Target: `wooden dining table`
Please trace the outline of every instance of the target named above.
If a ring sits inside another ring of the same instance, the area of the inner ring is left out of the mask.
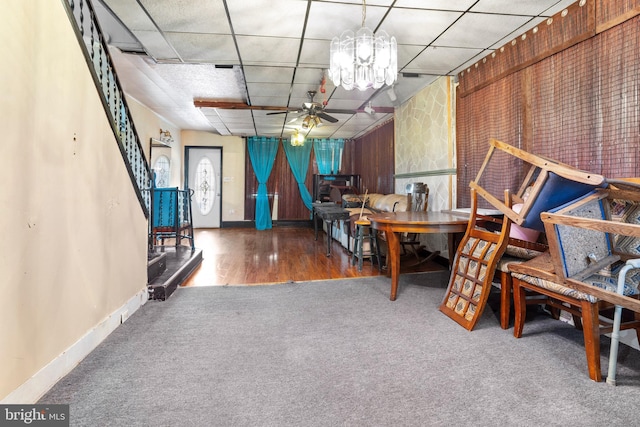
[[[468,214],[449,211],[435,211],[419,212],[409,211],[405,212],[379,213],[368,216],[373,228],[379,232],[385,232],[388,246],[388,273],[391,277],[391,289],[390,300],[394,301],[397,295],[400,272],[400,233],[448,233],[449,265],[453,262],[456,251],[456,235],[466,231],[469,218]]]

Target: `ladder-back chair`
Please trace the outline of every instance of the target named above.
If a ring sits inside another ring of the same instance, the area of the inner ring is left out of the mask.
[[[507,246],[511,220],[506,216],[502,219],[501,229],[497,232],[490,231],[479,225],[484,217],[477,215],[477,196],[476,191],[471,189],[471,212],[467,229],[457,249],[446,294],[440,306],[440,310],[468,330],[472,330],[482,314],[490,292],[497,263],[502,256]],[[505,205],[510,206],[510,193],[505,191]],[[497,220],[493,218],[484,219],[494,224]]]

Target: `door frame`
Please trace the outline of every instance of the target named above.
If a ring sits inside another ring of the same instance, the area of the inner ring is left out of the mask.
[[[186,189],[188,188],[189,178],[189,149],[208,149],[219,150],[220,154],[220,180],[219,184],[220,194],[220,198],[219,213],[220,223],[219,228],[222,228],[223,221],[222,217],[223,193],[222,171],[223,163],[223,146],[184,146],[184,167],[183,188]]]

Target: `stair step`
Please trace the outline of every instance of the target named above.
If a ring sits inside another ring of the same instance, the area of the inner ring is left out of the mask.
[[[202,262],[202,250],[197,248],[193,250],[185,246],[179,246],[176,248],[167,248],[165,253],[167,262],[166,269],[162,274],[147,285],[149,295],[149,299],[165,301],[176,289],[176,288],[186,281],[193,272]]]
[[[166,271],[167,263],[166,252],[156,253],[149,254],[148,267],[147,266],[148,278],[148,284],[154,281]]]

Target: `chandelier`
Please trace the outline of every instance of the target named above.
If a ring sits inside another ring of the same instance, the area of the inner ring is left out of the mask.
[[[303,134],[299,133],[300,132],[296,129],[290,138],[290,144],[295,147],[296,146],[303,146],[305,142],[305,138]]]
[[[340,37],[334,37],[331,42],[330,49],[330,64],[329,75],[334,84],[348,90],[356,88],[362,91],[371,88],[381,88],[384,84],[391,85],[397,80],[397,43],[395,37],[391,37],[383,30],[375,34],[365,26],[366,14],[366,1],[363,0],[362,17],[362,27],[355,33],[350,30],[344,31]]]

